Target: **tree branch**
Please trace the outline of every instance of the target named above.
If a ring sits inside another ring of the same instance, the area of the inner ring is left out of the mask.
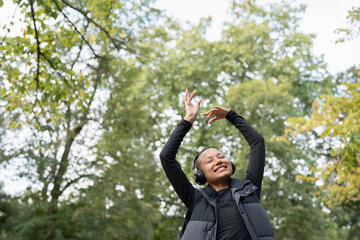
[[[67,16],[62,10],[58,4],[56,0],[53,0],[53,1],[58,9],[62,14],[67,21],[73,26],[76,32],[80,35],[83,40],[91,50],[95,57],[99,58],[104,59],[103,57],[96,54],[94,50],[90,44],[85,38],[82,33],[78,30],[75,24],[71,21],[70,20]]]
[[[76,57],[71,65],[71,70],[73,70],[74,66],[80,57],[80,53],[81,55],[83,45],[81,41],[81,45],[79,47],[79,51]]]
[[[75,10],[84,16],[87,20],[88,21],[92,23],[102,31],[105,33],[114,45],[117,50],[124,49],[134,53],[135,51],[131,49],[127,48],[126,49],[119,46],[117,43],[118,42],[123,45],[126,46],[124,41],[121,41],[117,39],[114,39],[106,29],[92,19],[87,16],[87,13],[80,9],[72,5],[66,1],[65,0],[61,0],[64,4],[71,8]]]
[[[13,20],[15,16],[17,10],[22,0],[18,0],[20,1],[18,2],[16,7],[13,13],[13,15],[10,21],[10,25]],[[1,44],[0,44],[1,46],[4,42],[7,36],[8,32],[8,30],[2,40]]]
[[[60,186],[63,180],[63,177],[67,170],[69,164],[68,157],[69,156],[71,147],[75,139],[75,138],[80,132],[83,126],[82,126],[74,131],[68,129],[67,132],[66,140],[65,144],[65,148],[60,161],[58,170],[54,178],[53,184],[54,186],[52,190],[51,191],[51,203],[49,209],[49,213],[56,213],[57,211],[57,204],[59,196],[61,195]]]
[[[84,174],[82,175],[81,175],[74,179],[69,181],[70,182],[67,182],[65,186],[60,190],[60,195],[69,187],[73,184],[80,180],[81,179],[85,177],[89,177],[93,175],[91,174]]]
[[[90,100],[87,108],[84,112],[84,114],[79,124],[70,129],[70,122],[67,128],[67,134],[63,153],[60,161],[58,170],[54,178],[53,184],[54,186],[51,192],[51,202],[48,211],[51,214],[57,212],[57,204],[59,196],[61,195],[64,189],[60,191],[60,186],[63,180],[64,175],[67,171],[69,164],[69,159],[68,159],[72,145],[75,139],[80,133],[83,128],[88,121],[88,118],[87,118],[99,84],[100,84],[101,73],[100,66],[97,72],[98,76],[95,82],[94,90],[92,96],[90,96]]]
[[[111,41],[117,50],[123,49],[131,53],[140,55],[146,58],[151,58],[135,51],[135,50],[128,47],[125,42],[118,39],[113,38],[107,30],[102,26],[86,15],[88,14],[81,9],[80,9],[72,5],[66,1],[65,0],[61,0],[64,4],[78,12],[82,15],[87,19],[87,21],[92,23],[97,27],[103,32],[105,33],[105,34]],[[146,65],[145,61],[136,56],[135,56],[142,64]],[[118,42],[125,47],[123,47],[119,46],[117,42]]]
[[[35,14],[33,6],[33,0],[30,0],[31,10],[34,27],[35,31],[35,35],[37,46],[37,68],[35,80],[36,82],[36,92],[38,91],[39,87],[39,83],[40,63],[40,56],[41,52],[40,49],[40,45],[38,33],[37,29],[36,24]]]
[[[57,69],[53,64],[47,57],[46,55],[41,52],[41,56],[45,57],[44,58],[55,71],[63,82],[72,90],[74,94],[80,102],[84,102],[78,95],[71,85],[68,82],[58,71],[57,73]],[[75,63],[76,62],[72,63],[75,64]]]

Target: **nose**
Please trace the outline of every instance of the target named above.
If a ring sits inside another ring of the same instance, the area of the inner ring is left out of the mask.
[[[216,160],[215,161],[215,165],[220,165],[222,163],[222,159],[217,157],[215,158]]]

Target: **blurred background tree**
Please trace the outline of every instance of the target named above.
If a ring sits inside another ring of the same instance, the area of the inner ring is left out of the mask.
[[[303,174],[296,177],[303,181],[316,182],[320,179],[320,184],[321,188],[315,193],[333,214],[342,228],[348,228],[348,235],[347,239],[357,239],[360,233],[360,223],[359,219],[360,205],[360,137],[360,70],[359,66],[353,66],[343,73],[338,74],[334,79],[334,92],[331,94],[325,94],[318,97],[313,103],[313,111],[309,114],[302,117],[292,118],[286,119],[289,126],[286,132],[285,136],[290,139],[300,135],[304,135],[308,138],[314,140],[316,145],[321,145],[322,158],[318,160],[316,167],[311,170],[311,174]],[[339,42],[345,41],[359,35],[360,31],[359,26],[360,20],[359,15],[360,11],[360,7],[354,7],[349,12],[348,19],[350,24],[349,28],[345,28],[337,30],[340,35]]]
[[[357,125],[359,88],[355,68],[335,76],[330,75],[323,59],[312,53],[314,35],[301,33],[298,29],[301,14],[306,7],[283,3],[258,6],[252,1],[232,1],[231,13],[234,21],[225,24],[219,41],[207,41],[205,35],[211,24],[211,19],[203,19],[196,25],[183,26],[152,7],[152,1],[80,1],[49,0],[43,1],[16,2],[23,13],[25,26],[21,37],[2,37],[1,60],[0,107],[4,113],[0,119],[0,152],[2,169],[15,167],[14,178],[26,179],[28,186],[25,191],[11,195],[0,189],[0,239],[175,239],[182,224],[185,208],[169,184],[160,166],[158,153],[185,112],[182,100],[184,89],[197,90],[204,111],[215,104],[234,109],[264,136],[267,149],[265,175],[261,200],[272,222],[277,239],[355,239],[359,230],[358,197],[358,152]],[[211,126],[200,115],[179,151],[178,158],[190,180],[192,159],[202,147],[211,146],[221,149],[235,162],[239,169],[234,177],[243,177],[248,159],[249,148],[236,129],[225,121],[217,122]],[[322,169],[320,159],[341,163],[338,169]],[[323,171],[324,185],[317,184],[318,171]],[[317,133],[316,126],[328,126],[322,135]],[[340,128],[335,115],[345,121]],[[342,141],[342,145],[330,145],[333,140]],[[292,131],[291,124],[298,127],[298,134]],[[337,126],[338,132],[330,131]]]

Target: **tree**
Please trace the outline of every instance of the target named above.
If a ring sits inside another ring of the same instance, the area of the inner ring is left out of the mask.
[[[287,138],[293,138],[299,134],[304,134],[311,136],[326,147],[322,151],[324,162],[320,163],[307,174],[298,175],[298,179],[312,182],[316,182],[320,178],[322,181],[322,186],[317,193],[324,202],[337,216],[339,212],[343,215],[347,213],[348,217],[336,216],[340,225],[345,226],[351,226],[348,239],[355,239],[358,233],[358,224],[359,198],[360,194],[359,189],[360,166],[359,159],[359,115],[360,97],[359,93],[360,79],[356,80],[356,74],[351,74],[354,76],[352,81],[345,81],[337,87],[338,92],[334,95],[322,95],[313,103],[314,109],[310,117],[288,118],[289,127],[286,133]],[[320,177],[314,177],[315,174]]]
[[[343,228],[348,229],[346,239],[355,239],[359,234],[359,198],[360,194],[359,189],[360,170],[359,151],[359,99],[360,75],[359,68],[355,66],[343,73],[339,73],[333,81],[333,87],[334,91],[330,94],[324,94],[318,97],[313,103],[313,110],[311,114],[300,117],[287,119],[288,127],[284,135],[289,139],[293,139],[300,135],[312,140],[319,154],[318,155],[321,160],[317,164],[310,172],[297,176],[302,181],[317,182],[320,178],[322,186],[316,193],[331,211],[337,223]],[[348,19],[350,24],[347,28],[339,29],[335,30],[339,33],[339,38],[338,42],[346,41],[355,37],[359,34],[359,7],[353,7],[349,12]]]
[[[360,29],[360,7],[356,6],[353,6],[351,10],[348,11],[348,15],[347,17],[348,23],[349,25],[347,27],[343,28],[336,29],[336,31],[339,35],[339,39],[338,39],[337,43],[340,42],[349,41],[347,40],[355,39],[358,35],[359,37]]]
[[[114,96],[123,96],[127,91],[136,89],[134,59],[141,63],[144,59],[133,47],[137,34],[141,29],[150,25],[160,12],[150,6],[150,1],[115,2],[111,1],[67,1],[63,0],[33,1],[18,1],[18,6],[24,14],[24,23],[26,27],[22,37],[4,38],[0,54],[1,62],[1,101],[6,104],[1,106],[7,127],[5,136],[13,141],[1,142],[2,162],[4,166],[22,162],[17,175],[28,180],[29,186],[21,198],[24,214],[18,216],[17,225],[13,230],[12,234],[21,239],[49,239],[82,238],[81,232],[86,232],[86,224],[78,235],[73,231],[71,224],[76,219],[74,210],[80,189],[87,188],[92,182],[110,178],[107,173],[110,166],[129,161],[135,163],[125,152],[133,153],[145,149],[143,139],[139,139],[139,131],[142,135],[151,130],[151,125],[142,125],[148,131],[136,130],[136,125],[140,126],[142,119],[148,118],[145,108],[134,103],[130,105],[131,98],[126,99],[119,105]],[[113,128],[125,123],[132,124],[116,132],[116,141],[127,141],[119,151],[124,156],[109,162],[111,152],[100,147],[102,138]],[[103,204],[102,213],[94,212],[106,216],[107,194],[96,203]],[[28,133],[24,139],[16,139],[15,135]],[[100,227],[94,237],[103,234],[105,230]],[[129,116],[127,107],[136,107],[137,111],[133,109]],[[116,113],[116,122],[108,118]],[[140,164],[144,168],[152,164],[145,162]],[[145,203],[140,199],[138,205]],[[150,154],[145,152],[142,158]],[[126,238],[134,233],[129,232]],[[124,115],[129,117],[118,119]],[[116,238],[116,234],[109,237]]]
[[[182,99],[185,88],[196,89],[203,100],[202,110],[215,105],[223,105],[237,111],[264,136],[267,148],[267,165],[262,194],[263,203],[273,224],[278,239],[337,239],[343,236],[314,194],[319,189],[315,184],[295,178],[317,165],[314,159],[315,150],[308,146],[305,139],[286,140],[282,135],[286,127],[286,118],[303,116],[311,112],[313,100],[322,94],[331,93],[331,77],[322,58],[314,56],[311,50],[313,36],[298,32],[298,14],[304,10],[304,6],[294,7],[283,3],[257,7],[253,1],[234,1],[232,12],[235,20],[224,25],[221,40],[210,42],[204,36],[212,19],[203,19],[195,26],[183,26],[166,17],[156,22],[159,12],[152,8],[149,1],[114,2],[102,1],[51,1],[25,2],[19,7],[25,11],[27,29],[23,36],[5,40],[0,55],[4,63],[0,68],[2,78],[0,99],[5,113],[0,135],[2,140],[9,139],[25,130],[30,134],[16,145],[0,140],[2,165],[8,165],[20,160],[27,168],[19,168],[19,174],[33,184],[21,196],[9,198],[19,203],[12,205],[21,213],[11,221],[6,220],[8,226],[3,232],[8,238],[29,239],[174,239],[181,226],[185,208],[170,186],[161,168],[158,153],[174,128],[185,112]],[[179,151],[178,158],[191,180],[193,158],[202,147],[211,146],[221,149],[237,164],[239,170],[235,176],[243,177],[249,149],[236,130],[225,121],[209,126],[206,119],[199,118]]]
[[[360,86],[360,79],[356,82],[352,83],[344,83],[345,89],[342,95],[338,96],[328,95],[323,95],[314,102],[314,111],[310,118],[303,117],[294,119],[294,118],[288,119],[290,126],[294,127],[297,133],[308,132],[319,128],[319,138],[329,141],[331,139],[331,145],[328,149],[329,153],[327,162],[324,167],[318,166],[322,177],[326,182],[331,199],[327,204],[331,206],[333,201],[337,203],[345,203],[356,202],[360,195],[358,183],[359,173],[358,149],[359,143],[358,135],[359,133],[359,125],[358,123],[360,114],[359,109],[360,104],[359,100],[360,98],[358,89]]]

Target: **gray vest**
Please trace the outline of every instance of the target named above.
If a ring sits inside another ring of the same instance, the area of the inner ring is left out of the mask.
[[[230,178],[230,187],[233,199],[236,201],[237,208],[244,220],[246,226],[253,240],[274,240],[274,233],[268,217],[260,202],[260,200],[255,191],[258,188],[248,180],[245,180]],[[215,191],[209,186],[204,188],[195,190],[195,192],[193,212],[187,211],[184,224],[178,236],[178,240],[215,240],[217,232],[217,217]]]

